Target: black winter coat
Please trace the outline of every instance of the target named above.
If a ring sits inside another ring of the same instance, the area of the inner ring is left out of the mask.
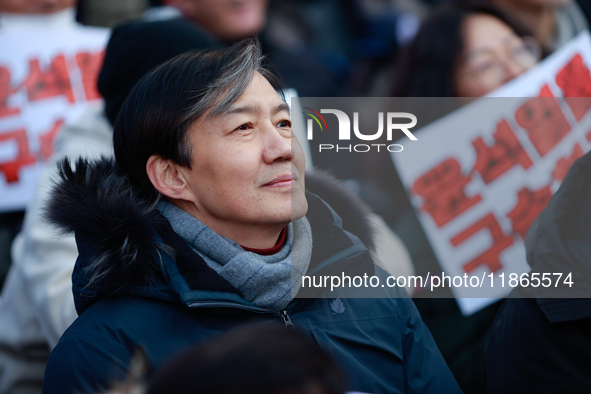
[[[258,323],[274,323],[293,325],[331,354],[344,369],[352,390],[370,393],[459,393],[459,388],[411,300],[404,296],[406,290],[398,288],[398,298],[317,298],[295,299],[282,312],[263,309],[242,298],[238,290],[209,267],[172,229],[164,217],[133,195],[110,162],[104,161],[92,164],[78,162],[75,172],[63,167],[63,180],[56,190],[50,209],[52,219],[67,230],[75,231],[80,254],[73,273],[74,298],[79,317],[65,333],[51,354],[45,374],[44,393],[96,392],[105,390],[112,382],[125,378],[133,351],[140,345],[145,351],[153,370],[158,369],[176,353],[240,325]],[[318,196],[307,194],[309,209],[307,216],[312,229],[313,245],[309,273],[330,273],[332,268],[357,267],[373,275],[374,267],[368,252],[358,238],[342,230],[340,217]],[[104,274],[91,284],[88,277],[98,269]]]
[[[547,273],[572,272],[575,285],[559,295],[585,296],[585,298],[520,298],[532,294],[519,288],[505,301],[496,318],[487,347],[486,364],[488,392],[493,394],[528,393],[591,393],[591,300],[589,296],[591,285],[591,152],[574,163],[559,189],[547,206],[532,225],[526,237],[526,246],[528,262],[534,272]],[[541,296],[552,293],[541,292]]]

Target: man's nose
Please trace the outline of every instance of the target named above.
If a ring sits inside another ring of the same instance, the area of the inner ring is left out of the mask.
[[[292,157],[291,136],[286,134],[273,126],[268,129],[265,134],[265,146],[263,152],[263,159],[268,165],[276,161],[291,161]]]

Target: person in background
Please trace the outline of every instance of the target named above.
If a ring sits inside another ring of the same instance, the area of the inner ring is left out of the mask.
[[[255,326],[236,329],[200,346],[187,350],[170,362],[148,382],[147,394],[165,394],[173,392],[179,394],[207,393],[230,394],[279,394],[283,393],[304,394],[345,394],[346,380],[343,373],[333,358],[297,330],[287,330],[280,326]]]
[[[18,32],[26,32],[32,29],[48,29],[75,26],[76,0],[0,0],[0,34]],[[0,212],[0,291],[3,286],[12,262],[10,253],[12,242],[21,229],[25,211]]]
[[[154,371],[159,369],[170,356],[189,345],[197,344],[232,328],[253,323],[282,322],[288,327],[300,329],[336,358],[347,374],[350,389],[368,392],[460,392],[455,381],[405,290],[393,287],[394,299],[377,289],[386,298],[317,298],[316,290],[302,285],[302,274],[321,276],[329,273],[353,275],[381,274],[358,238],[342,229],[338,214],[317,196],[305,192],[304,176],[305,160],[297,140],[292,139],[289,108],[275,89],[279,88],[275,78],[261,63],[261,51],[256,40],[245,40],[231,47],[180,55],[145,76],[130,92],[117,118],[113,136],[115,160],[78,160],[75,171],[65,159],[61,164],[62,179],[52,192],[47,219],[75,235],[80,253],[73,274],[73,294],[79,316],[64,334],[50,356],[45,374],[44,393],[92,392],[106,390],[111,382],[126,377],[134,348],[142,346]],[[298,293],[307,298],[295,299]]]
[[[147,378],[150,368],[146,354],[141,347],[136,349],[130,365],[130,372],[123,382],[118,382],[102,394],[250,394],[345,394],[347,382],[343,372],[332,357],[297,330],[287,330],[280,325],[251,325],[238,328],[207,341],[203,344],[189,347],[176,355],[151,377]]]
[[[192,21],[219,39],[225,42],[233,42],[250,36],[262,31],[266,24],[267,14],[268,0],[243,0],[239,1],[231,0],[162,0],[163,5],[169,8],[173,8],[178,10],[182,16]]]
[[[487,0],[492,3],[504,8],[513,15],[533,32],[538,41],[542,44],[547,51],[552,52],[565,44],[579,33],[589,29],[589,22],[578,4],[573,0]]]
[[[112,156],[112,124],[123,101],[135,83],[152,68],[173,57],[189,50],[212,47],[218,44],[191,23],[183,20],[174,20],[151,23],[132,23],[115,29],[109,42],[99,81],[99,90],[105,99],[106,112],[101,108],[91,108],[78,119],[64,126],[56,140],[54,153],[40,175],[34,197],[27,209],[23,229],[15,239],[12,249],[13,263],[3,292],[0,309],[0,393],[37,393],[41,391],[44,369],[50,352],[66,329],[77,317],[71,291],[72,286],[71,275],[78,252],[74,237],[60,237],[58,231],[44,220],[41,215],[48,198],[48,191],[57,176],[57,163],[65,156],[76,157],[82,155],[89,157]]]
[[[77,21],[83,25],[94,26],[98,26],[111,28],[126,21],[140,17],[145,10],[149,7],[149,0],[78,0],[77,15]]]
[[[15,32],[26,32],[32,29],[48,29],[75,26],[75,12],[76,0],[0,0],[0,34],[11,34]],[[24,211],[0,212],[0,291],[2,288],[12,262],[10,253],[11,245],[15,237],[21,229],[24,216]]]
[[[144,15],[143,20],[150,21],[184,17],[191,21],[222,43],[230,44],[255,34],[259,37],[264,53],[282,79],[286,87],[295,89],[300,97],[327,97],[340,96],[348,88],[351,76],[346,59],[325,49],[314,47],[293,32],[293,23],[297,25],[298,21],[283,19],[279,7],[271,8],[269,0],[151,0],[152,7]],[[333,14],[323,16],[333,18]]]
[[[75,12],[76,0],[0,0],[0,34],[11,34],[30,31],[32,28],[40,30],[75,26]],[[6,289],[10,280],[11,268],[14,264],[14,258],[11,254],[11,247],[16,236],[21,230],[25,213],[21,211],[0,213],[0,289]],[[40,350],[34,346],[22,350],[28,354],[28,359],[31,363],[26,368],[22,365],[14,365],[9,368],[4,365],[11,358],[12,353],[3,348],[0,352],[0,392],[6,392],[5,380],[1,377],[14,373],[22,374],[21,388],[25,394],[30,382],[28,378],[35,375],[42,376],[44,364],[38,365],[37,360]],[[10,331],[10,323],[0,322],[0,335],[10,336],[15,333]],[[5,309],[9,301],[3,294],[0,298],[0,308]],[[18,317],[28,314],[29,310],[19,310],[14,312]],[[26,325],[18,329],[28,333],[34,329]]]
[[[0,12],[4,13],[23,14],[52,14],[75,6],[77,2],[76,0],[0,0]]]
[[[486,351],[487,392],[491,394],[536,393],[588,393],[591,386],[591,374],[589,368],[589,359],[591,352],[591,300],[589,296],[589,274],[591,255],[591,153],[588,153],[573,164],[558,190],[549,201],[547,206],[531,225],[525,240],[527,260],[532,272],[538,273],[540,277],[552,276],[555,280],[560,273],[564,279],[570,274],[574,285],[565,289],[559,296],[564,298],[544,298],[558,286],[558,280],[551,286],[533,297],[526,292],[534,288],[517,288],[504,302],[495,319]],[[585,298],[565,298],[570,296],[587,297]]]
[[[404,51],[399,60],[399,68],[394,81],[391,94],[395,97],[481,97],[531,68],[539,61],[544,54],[539,44],[528,29],[500,8],[485,4],[468,4],[441,7],[425,20],[415,38]]]
[[[403,52],[392,90],[392,95],[396,97],[479,97],[485,95],[535,66],[543,55],[541,48],[528,29],[501,9],[489,4],[473,3],[439,7],[424,21],[415,38]],[[449,366],[465,393],[480,393],[486,391],[484,360],[485,347],[492,323],[502,302],[497,302],[467,317],[463,316],[450,292],[446,298],[415,298],[415,302],[425,322],[429,327]],[[434,272],[441,270],[433,253],[426,238],[400,180],[395,199],[403,203],[397,204],[399,219],[406,231],[404,240],[411,253],[418,272]],[[399,179],[396,173],[393,178]]]

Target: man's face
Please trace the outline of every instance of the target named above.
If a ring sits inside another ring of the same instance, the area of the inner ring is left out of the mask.
[[[77,0],[0,0],[0,11],[5,12],[16,13],[39,14],[45,14],[57,12],[69,7],[74,6],[77,2]]]
[[[185,17],[192,20],[216,36],[224,40],[239,40],[252,35],[262,30],[266,21],[266,13],[268,0],[170,0],[169,4],[179,8]]]
[[[229,234],[228,229],[234,229],[284,225],[305,215],[307,209],[304,182],[305,159],[300,145],[292,138],[290,116],[287,106],[264,77],[257,72],[248,88],[231,106],[225,113],[215,117],[202,116],[191,125],[189,134],[192,150],[191,169],[180,167],[187,181],[190,192],[190,213],[218,233],[224,235]]]

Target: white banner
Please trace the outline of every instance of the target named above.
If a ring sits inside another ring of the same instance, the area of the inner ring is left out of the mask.
[[[591,37],[585,32],[531,70],[491,94],[491,98],[481,98],[417,132],[418,140],[404,144],[404,154],[391,154],[392,158],[445,275],[497,275],[528,272],[523,241],[530,224],[544,208],[575,160],[591,149],[591,99],[555,99],[551,97],[591,97]],[[467,287],[452,287],[463,314],[470,314],[490,303],[491,299],[475,299],[483,290]],[[497,297],[506,296],[512,288],[506,285],[486,292]],[[550,97],[542,99],[530,97]]]
[[[24,209],[32,196],[40,169],[52,152],[54,139],[63,123],[78,116],[86,105],[101,105],[101,100],[95,85],[109,35],[108,29],[73,26],[65,28],[30,31],[0,31],[0,212]]]

